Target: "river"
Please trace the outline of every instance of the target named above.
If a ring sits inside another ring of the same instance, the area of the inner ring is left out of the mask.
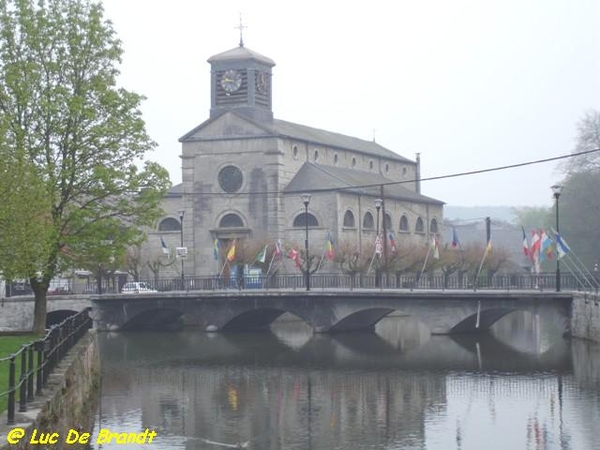
[[[372,333],[313,334],[301,321],[280,321],[273,326],[272,332],[209,334],[193,330],[168,333],[99,333],[102,374],[100,407],[95,420],[95,434],[102,428],[120,433],[153,430],[158,434],[148,449],[222,449],[240,442],[250,449],[331,450],[421,449],[425,450],[600,449],[600,345],[562,338],[559,332],[526,313],[514,313],[495,324],[492,332],[484,335],[432,336],[419,322],[400,316],[383,319]],[[105,449],[143,448],[135,445],[104,444],[92,448]]]

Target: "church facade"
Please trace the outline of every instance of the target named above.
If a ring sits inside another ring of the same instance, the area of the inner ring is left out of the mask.
[[[377,143],[274,118],[272,110],[272,73],[274,61],[249,49],[241,43],[238,47],[211,57],[211,105],[209,118],[180,138],[182,149],[182,183],[172,188],[164,201],[165,215],[149,233],[145,251],[149,258],[159,255],[166,245],[172,257],[174,247],[188,247],[183,269],[185,277],[211,275],[222,271],[228,251],[236,241],[238,259],[243,248],[255,250],[270,242],[272,251],[279,239],[285,250],[304,247],[306,220],[309,226],[309,246],[311,254],[320,254],[329,235],[336,246],[345,242],[355,246],[359,252],[373,247],[381,217],[380,230],[394,233],[399,246],[405,241],[426,244],[432,236],[441,233],[443,202],[420,194],[420,158],[413,161],[388,150]],[[162,270],[161,277],[182,274],[180,262],[174,262]],[[328,262],[321,270],[336,272],[335,262]],[[310,193],[310,201],[306,205],[301,196]],[[378,209],[375,199],[383,198],[383,204]]]

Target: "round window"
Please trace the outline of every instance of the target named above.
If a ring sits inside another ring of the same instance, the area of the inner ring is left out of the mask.
[[[228,193],[232,193],[236,192],[241,188],[243,180],[243,176],[241,170],[234,166],[230,165],[223,168],[219,172],[218,177],[218,181],[220,186],[222,190]]]

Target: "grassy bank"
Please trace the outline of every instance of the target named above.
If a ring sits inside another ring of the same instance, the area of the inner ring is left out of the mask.
[[[26,344],[37,339],[36,335],[21,335],[19,336],[0,336],[0,359],[6,357],[20,349],[23,344]],[[0,362],[0,394],[7,391],[8,387],[9,371],[9,361]],[[3,412],[7,406],[7,395],[2,395],[0,398],[0,412]],[[17,367],[16,376],[17,382],[20,374],[20,359],[17,359]]]

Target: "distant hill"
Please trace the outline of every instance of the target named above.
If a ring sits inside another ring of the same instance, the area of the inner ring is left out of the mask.
[[[512,207],[508,206],[460,206],[444,205],[444,218],[450,220],[472,220],[479,219],[483,220],[487,217],[508,222],[513,222],[516,218],[512,211]]]

